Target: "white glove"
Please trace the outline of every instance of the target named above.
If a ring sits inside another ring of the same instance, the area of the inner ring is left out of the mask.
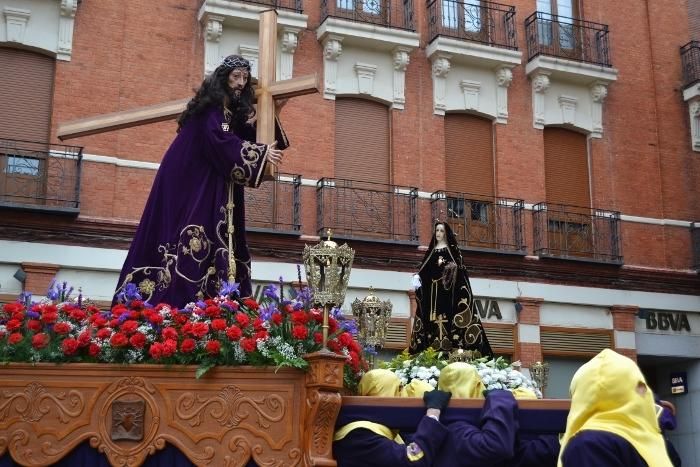
[[[412,277],[412,286],[414,290],[415,290],[421,287],[421,280],[419,275],[418,274],[414,274]]]

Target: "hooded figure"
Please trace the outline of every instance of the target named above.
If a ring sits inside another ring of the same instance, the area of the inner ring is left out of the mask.
[[[606,348],[579,369],[573,377],[570,388],[572,399],[565,433],[561,440],[559,467],[609,467],[613,466],[628,467],[672,467],[658,423],[653,395],[637,365],[632,360]]]
[[[453,393],[453,397],[464,398],[480,398],[486,397],[478,427],[462,420],[448,424],[449,436],[434,465],[440,467],[473,467],[500,465],[507,465],[514,458],[516,435],[518,428],[517,405],[512,393],[507,390],[496,390],[486,391],[483,383],[474,367],[466,362],[456,362],[448,365],[440,371],[439,388]]]
[[[436,350],[448,351],[459,348],[466,350],[477,350],[484,356],[492,356],[493,354],[475,306],[471,287],[456,238],[448,223],[438,222],[434,226],[434,231],[430,244],[419,269],[416,293],[417,310],[414,320],[409,348],[412,354],[419,353],[431,346]]]
[[[433,465],[433,461],[447,436],[447,428],[439,422],[439,415],[449,401],[449,393],[437,390],[424,393],[423,397],[428,410],[420,422],[410,444],[406,445],[396,431],[378,423],[367,421],[355,421],[341,427],[334,434],[333,453],[339,467],[385,467],[404,466],[427,467]],[[377,369],[367,372],[362,378],[357,389],[361,396],[390,397],[399,397],[400,380],[392,371],[384,369]]]

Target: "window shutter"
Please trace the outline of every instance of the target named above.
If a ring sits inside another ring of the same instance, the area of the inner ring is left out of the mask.
[[[386,184],[390,184],[389,161],[389,112],[386,106],[372,101],[354,98],[337,98],[335,104],[336,111],[335,156],[335,178],[366,181]]]
[[[483,197],[494,197],[493,135],[492,130],[493,126],[490,120],[467,114],[447,114],[444,119],[445,137],[445,159],[446,187],[447,191],[459,192],[479,195]]]
[[[587,142],[585,135],[565,129],[553,127],[544,128],[545,177],[546,199],[547,203],[584,207],[591,207],[590,197]]]
[[[48,142],[50,137],[50,123],[55,62],[53,58],[39,54],[23,50],[9,48],[0,48],[0,62],[2,69],[0,76],[0,130],[0,138],[41,142]]]

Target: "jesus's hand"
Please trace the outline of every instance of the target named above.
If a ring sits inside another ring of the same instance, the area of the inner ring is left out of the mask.
[[[268,161],[277,169],[282,162],[283,151],[277,148],[277,141],[276,141],[269,145],[268,150]]]

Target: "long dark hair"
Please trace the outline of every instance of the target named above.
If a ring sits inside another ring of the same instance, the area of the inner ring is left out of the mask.
[[[189,119],[193,116],[200,113],[205,109],[211,106],[219,107],[230,118],[230,122],[234,131],[241,129],[251,117],[255,116],[254,101],[254,93],[250,76],[239,96],[235,95],[228,85],[228,76],[234,68],[245,68],[250,74],[250,65],[248,61],[237,55],[232,55],[225,58],[223,62],[210,75],[205,78],[199,88],[195,92],[195,96],[189,101],[185,110],[178,118],[178,133]]]

